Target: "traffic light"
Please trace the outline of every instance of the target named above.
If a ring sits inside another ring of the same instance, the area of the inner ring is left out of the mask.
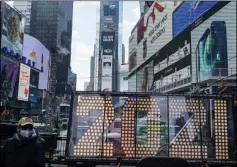
[[[221,88],[225,88],[226,86],[226,80],[222,79],[221,82]]]

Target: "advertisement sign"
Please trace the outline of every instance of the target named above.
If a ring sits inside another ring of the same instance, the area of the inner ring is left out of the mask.
[[[24,20],[20,14],[14,9],[7,4],[5,3],[4,2],[3,15],[2,35],[1,49],[4,47],[6,47],[9,52],[12,51],[13,51],[14,54],[18,53],[21,57],[22,55],[23,44],[24,30]]]
[[[8,96],[8,97],[12,97],[13,95],[14,90],[17,76],[18,76],[18,72],[19,66],[16,62],[14,62],[6,57],[2,56],[1,57],[1,71],[0,80],[1,86],[0,84],[0,89],[9,88],[10,90]]]
[[[103,56],[102,59],[102,76],[108,76],[112,77],[112,57],[110,56]]]
[[[29,35],[25,34],[24,37],[24,39],[23,56],[27,58],[26,59],[27,64],[41,71],[39,75],[39,86],[38,84],[39,89],[46,90],[47,90],[48,80],[48,76],[50,64],[50,53],[48,50],[40,41],[33,37]]]
[[[18,94],[18,98],[16,99],[23,101],[28,101],[29,97],[29,93],[30,79],[30,69],[31,71],[30,67],[27,66],[21,63],[20,66],[19,79]]]
[[[111,91],[112,89],[112,56],[103,56],[102,59],[102,91]]]
[[[103,2],[103,18],[104,22],[116,23],[116,21],[115,21],[118,16],[119,6],[119,2],[114,2],[110,1],[112,2]]]
[[[142,18],[138,24],[137,29],[137,44],[141,43],[140,42],[144,37],[144,33],[146,29],[144,25],[144,18]]]
[[[77,75],[78,74],[72,73],[71,74],[71,83],[70,81],[72,88],[73,89],[71,90],[76,91]]]
[[[147,59],[153,55],[166,44],[170,41],[171,41],[173,36],[172,33],[172,14],[176,7],[173,2],[165,1],[160,2],[154,1],[154,2],[144,16],[139,22],[137,25],[137,41],[136,45],[137,49],[139,47],[138,45],[142,42],[141,46],[142,50],[142,51],[138,53],[137,58],[137,59],[142,60],[143,60]]]
[[[101,32],[101,45],[105,48],[109,48],[107,47],[113,48],[114,47],[115,37],[115,32],[103,32],[105,31]]]
[[[191,37],[192,51],[196,51],[196,56],[192,56],[192,63],[195,68],[198,63],[198,77],[201,81],[215,77],[220,77],[228,76],[232,69],[236,74],[236,19],[232,19],[236,17],[236,2],[230,2],[226,4],[228,2],[222,2],[214,8],[210,10],[203,16],[202,20],[200,20],[198,25],[193,25],[194,28],[191,33]],[[196,72],[196,68],[191,69]],[[195,81],[195,78],[192,79]]]
[[[23,55],[26,59],[27,64],[39,70],[43,67],[43,49],[44,46],[43,45],[40,41],[33,37],[29,35],[25,34],[24,37]]]
[[[113,23],[105,22],[104,25],[104,31],[111,32],[112,32],[116,29],[114,29],[114,24]]]
[[[103,55],[113,55],[113,48],[107,47],[105,48],[103,48]]]
[[[196,0],[194,1],[186,1],[180,4],[177,8],[173,13],[173,37],[175,37],[181,32],[195,21],[203,14],[209,10],[211,8],[216,5],[218,1],[200,1]]]
[[[39,76],[39,72],[35,71],[36,70],[31,69],[30,75],[30,79],[29,94],[29,101],[35,103],[39,102],[38,101],[38,88]]]
[[[42,60],[41,58],[42,62],[41,62],[43,66],[43,72],[40,72],[39,77],[39,89],[44,90],[48,90],[48,79],[50,67],[50,53],[48,49],[44,46],[42,48],[42,56],[41,54]]]
[[[103,10],[104,8],[104,12],[103,12],[105,17],[110,16],[115,16],[116,14],[116,5],[114,4],[109,3],[111,4],[105,4]]]

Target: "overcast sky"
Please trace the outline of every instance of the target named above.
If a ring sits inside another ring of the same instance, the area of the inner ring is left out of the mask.
[[[93,47],[95,42],[96,32],[96,8],[100,6],[100,1],[74,1],[73,18],[72,46],[71,65],[73,73],[77,73],[77,90],[84,90],[84,82],[89,81],[90,77],[90,58],[93,54]],[[124,1],[123,4],[123,44],[125,44],[125,49],[126,61],[128,58],[128,41],[131,31],[139,19],[140,17],[139,1]],[[12,5],[14,3],[11,1],[7,1]]]
[[[95,42],[96,30],[96,10],[100,3],[99,1],[83,1],[85,2],[74,1],[73,20],[72,44],[72,52],[71,63],[72,71],[77,74],[77,90],[84,90],[84,82],[89,81],[90,77],[90,58],[93,54],[93,46]],[[125,44],[126,54],[126,61],[128,57],[128,41],[131,31],[135,25],[139,18],[140,12],[139,5],[139,1],[124,1],[123,4],[123,43]]]

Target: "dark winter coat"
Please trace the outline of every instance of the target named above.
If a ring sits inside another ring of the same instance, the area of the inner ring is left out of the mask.
[[[2,157],[3,167],[45,167],[45,156],[44,149],[42,143],[38,141],[38,137],[32,137],[29,139],[20,139],[16,133],[14,137],[7,140],[3,148]]]

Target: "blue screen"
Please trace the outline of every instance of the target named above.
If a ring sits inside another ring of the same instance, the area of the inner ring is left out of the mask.
[[[177,10],[174,12],[173,17],[173,36],[175,37],[179,34],[186,28],[195,21],[203,14],[211,8],[216,4],[219,2],[217,1],[187,1],[189,2],[185,2],[179,6]]]

